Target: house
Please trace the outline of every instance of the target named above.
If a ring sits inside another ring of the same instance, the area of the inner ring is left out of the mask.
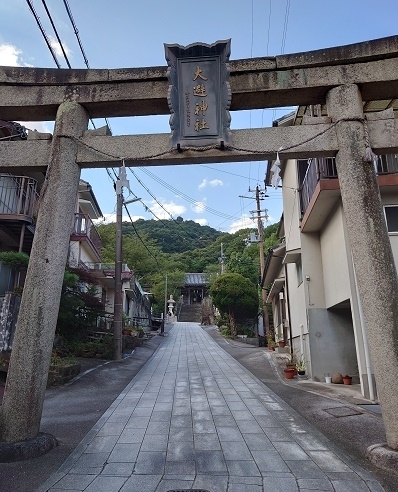
[[[92,273],[97,280],[97,294],[102,300],[108,314],[104,320],[98,320],[98,325],[110,329],[112,325],[114,302],[114,265],[102,265],[101,260],[101,239],[93,222],[103,216],[91,185],[80,178],[73,222],[70,226],[71,233],[67,263],[69,267],[82,269]],[[40,190],[45,177],[42,173],[33,173],[28,176],[17,176],[9,174],[0,174],[0,252],[11,251],[30,254],[34,235],[38,209],[40,202]],[[23,287],[23,279],[17,271],[0,261],[0,351],[11,348],[21,297],[15,293],[15,286]],[[122,274],[122,284],[125,314],[127,315],[147,317],[150,321],[150,299],[142,290],[138,282],[134,280],[132,271],[125,265]],[[27,139],[26,131],[17,123],[0,121],[0,139],[10,140]]]
[[[280,243],[268,251],[262,278],[263,286],[269,286],[268,300],[272,305],[276,338],[283,339],[291,345],[295,354],[305,359],[309,376],[315,381],[324,381],[326,374],[340,373],[352,375],[354,383],[360,383],[362,394],[367,398],[373,399],[376,391],[369,352],[366,328],[363,320],[361,303],[358,292],[350,246],[348,239],[337,173],[334,158],[316,158],[308,160],[292,159],[281,164],[283,212],[278,231]],[[398,260],[398,155],[381,155],[374,162],[388,230],[396,265]],[[300,107],[297,112],[280,119],[274,125],[298,125],[304,110]],[[267,183],[271,181],[271,162],[268,166]]]

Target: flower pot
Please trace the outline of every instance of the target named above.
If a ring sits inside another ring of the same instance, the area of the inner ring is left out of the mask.
[[[300,376],[305,375],[305,370],[300,370],[302,371],[298,370],[298,375],[302,375]]]
[[[298,374],[297,373],[297,369],[295,363],[286,363],[286,369],[288,370],[292,370],[294,371],[294,375]]]
[[[345,376],[343,376],[343,384],[347,385],[351,385],[352,379],[352,377],[347,375]]]
[[[325,376],[325,381],[327,384],[331,384],[332,380],[332,377],[330,376]]]
[[[293,379],[295,375],[295,369],[291,368],[288,368],[284,369],[285,378],[289,379]]]

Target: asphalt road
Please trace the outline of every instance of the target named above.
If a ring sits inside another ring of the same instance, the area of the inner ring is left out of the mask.
[[[67,385],[47,390],[43,413],[41,431],[53,434],[58,440],[60,445],[42,457],[23,462],[0,464],[0,490],[10,492],[32,492],[56,471],[110,405],[119,395],[163,341],[162,337],[156,336],[134,351],[133,355],[120,361],[82,360],[82,371],[80,376]],[[223,339],[213,327],[203,327],[206,332],[227,352],[333,442],[338,445],[357,460],[358,464],[375,475],[387,492],[396,492],[398,488],[398,477],[375,468],[365,457],[364,453],[369,445],[386,441],[381,415],[368,411],[363,411],[349,398],[345,398],[340,395],[336,398],[333,394],[320,394],[315,385],[290,384],[283,380],[265,348],[252,346],[242,343]],[[332,415],[342,409],[354,414],[340,417]],[[323,387],[336,385],[322,385]]]

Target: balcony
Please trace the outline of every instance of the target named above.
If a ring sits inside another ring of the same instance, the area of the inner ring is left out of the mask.
[[[36,215],[36,207],[38,199],[37,186],[37,180],[26,176],[15,176],[8,174],[0,174],[0,241],[3,247],[10,249],[15,249],[29,253],[32,245]]]
[[[336,166],[334,158],[319,158],[307,160],[297,160],[300,185],[299,190],[299,195],[302,221],[301,222],[301,228],[302,232],[313,232],[317,231],[321,228],[330,212],[340,198],[340,190]],[[392,185],[398,189],[398,154],[387,155],[379,156],[376,164],[376,171],[380,188],[389,187],[393,192]]]
[[[100,259],[100,255],[102,242],[100,236],[95,227],[92,221],[88,215],[79,213],[75,213],[73,229],[71,236],[71,241],[77,241],[82,242],[86,241],[91,247],[97,258]]]

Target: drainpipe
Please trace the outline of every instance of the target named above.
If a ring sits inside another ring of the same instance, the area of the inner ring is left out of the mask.
[[[300,324],[300,348],[302,357],[305,357],[304,350],[304,329],[303,324]]]
[[[284,266],[286,293],[286,301],[288,318],[289,332],[289,341],[291,354],[293,354],[292,337],[291,319],[290,310],[290,300],[288,284],[288,279],[287,264],[284,265]]]
[[[369,349],[366,326],[364,318],[361,300],[359,294],[355,270],[355,266],[353,262],[353,258],[352,259],[354,280],[355,286],[355,292],[358,304],[359,314],[362,334],[364,351],[365,361],[367,376],[369,392],[369,397],[370,401],[375,401],[375,397],[374,384],[372,376],[372,369]]]

